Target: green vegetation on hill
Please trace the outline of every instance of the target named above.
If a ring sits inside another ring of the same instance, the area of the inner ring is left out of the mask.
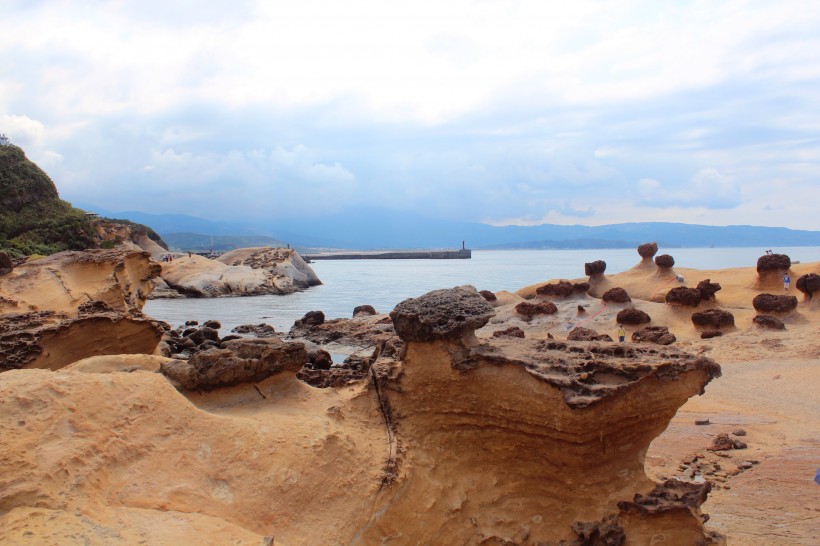
[[[100,234],[99,223],[107,222],[128,226],[133,234],[143,233],[162,246],[167,247],[158,234],[148,227],[125,220],[98,220],[88,218],[83,210],[72,207],[70,203],[61,199],[54,183],[46,173],[26,157],[22,149],[12,145],[0,145],[0,249],[13,257],[19,257],[35,254],[45,255],[65,250],[80,250],[111,246],[121,241],[108,241]]]

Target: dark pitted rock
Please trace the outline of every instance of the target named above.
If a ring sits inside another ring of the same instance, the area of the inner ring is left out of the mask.
[[[719,330],[712,330],[708,331],[704,331],[700,334],[701,339],[710,339],[715,337],[719,337],[723,335],[723,332]]]
[[[791,266],[791,261],[789,256],[784,254],[768,254],[759,257],[757,263],[757,272],[760,273],[773,271],[778,272],[788,270]]]
[[[616,287],[608,290],[602,295],[602,300],[606,302],[615,303],[630,303],[631,299],[625,289],[620,287]]]
[[[575,327],[568,335],[567,340],[572,341],[613,341],[612,337],[606,334],[599,334],[594,330],[582,327]]]
[[[342,387],[360,381],[366,380],[374,358],[372,357],[367,358],[351,355],[339,366],[333,366],[326,369],[319,368],[310,363],[306,364],[296,375],[298,379],[316,388],[327,388]]]
[[[203,325],[204,327],[211,328],[217,330],[221,329],[221,324],[219,321],[215,320],[207,320]]]
[[[758,312],[769,313],[787,313],[792,311],[797,308],[798,302],[797,297],[784,295],[760,294],[753,299],[753,306]]]
[[[217,330],[209,327],[203,326],[202,328],[198,329],[186,336],[190,340],[197,345],[201,345],[204,341],[209,340],[219,342],[219,336]]]
[[[112,310],[105,302],[97,300],[92,300],[79,305],[78,308],[78,315],[81,316],[94,315],[92,314],[111,312]]]
[[[265,323],[261,323],[257,325],[247,324],[238,326],[232,329],[231,331],[238,334],[250,334],[256,337],[270,337],[276,333],[274,327]]]
[[[600,275],[604,273],[606,269],[606,262],[602,260],[597,260],[589,263],[585,263],[585,274],[591,277],[596,275]]]
[[[711,283],[709,278],[698,282],[697,289],[701,295],[701,299],[704,301],[711,301],[715,299],[715,293],[721,289],[721,285],[718,283]]]
[[[807,295],[809,300],[811,300],[814,292],[820,291],[820,275],[814,273],[810,273],[801,276],[797,279],[796,284],[797,289]]]
[[[645,243],[638,246],[637,251],[639,255],[643,258],[651,258],[656,254],[658,250],[658,246],[656,242],[650,243]]]
[[[573,288],[574,292],[579,293],[586,293],[589,291],[590,287],[590,283],[586,282],[579,282],[573,284]]]
[[[523,330],[516,326],[512,326],[502,330],[498,330],[493,333],[493,337],[510,337],[525,338],[525,334]]]
[[[618,523],[616,515],[612,514],[600,521],[590,522],[586,522],[576,521],[571,524],[571,528],[577,535],[577,539],[573,540],[569,545],[591,545],[616,546],[623,546],[626,542],[626,536],[624,530]]]
[[[733,314],[728,311],[720,309],[709,309],[707,310],[693,313],[691,317],[694,326],[718,329],[728,327],[734,327],[735,323]]]
[[[701,302],[701,293],[697,288],[679,287],[675,287],[668,292],[665,298],[666,303],[671,304],[689,307],[697,307]]]
[[[195,326],[199,325],[199,322],[196,320],[189,320],[184,323],[185,326]]]
[[[371,305],[364,304],[366,305],[360,305],[355,307],[353,311],[353,317],[362,316],[372,316],[378,314],[374,307]]]
[[[664,326],[647,326],[633,333],[632,338],[632,342],[643,343],[656,343],[662,345],[668,345],[675,342],[676,338],[673,334],[669,332],[668,327]]]
[[[536,294],[539,296],[547,296],[563,298],[571,296],[574,292],[573,284],[565,280],[561,280],[556,283],[551,283],[540,286],[536,290]]]
[[[249,382],[256,382],[286,370],[297,372],[308,360],[308,355],[303,344],[298,342],[285,342],[277,338],[259,339],[244,338],[224,343],[225,348],[221,349],[215,348],[198,352],[187,361],[174,361],[162,364],[160,370],[177,388],[187,390],[207,390]]]
[[[14,264],[9,255],[4,252],[0,252],[0,276],[2,276],[12,272],[14,268]]]
[[[645,312],[636,308],[627,308],[622,310],[617,314],[616,321],[617,323],[622,324],[636,325],[648,323],[651,321],[651,317]]]
[[[303,318],[296,321],[295,324],[310,326],[315,326],[323,324],[325,320],[325,314],[321,311],[308,311],[303,317]]]
[[[665,268],[671,268],[674,266],[675,262],[674,258],[671,255],[665,254],[655,257],[655,263],[658,267]]]
[[[329,370],[333,364],[332,357],[329,352],[323,349],[318,349],[314,351],[309,351],[309,362],[313,365],[314,369],[325,370]]]
[[[485,325],[495,313],[492,307],[473,287],[466,286],[449,289],[435,290],[417,298],[407,299],[398,304],[390,314],[396,334],[405,342],[428,342],[439,339],[455,339],[470,335],[477,329]]]
[[[721,433],[714,438],[712,444],[707,449],[710,451],[723,451],[737,449],[744,449],[748,446],[738,439],[732,438],[727,433]]]
[[[586,309],[582,306],[584,305],[578,305],[577,308],[577,314],[581,315],[586,313]]]
[[[776,317],[771,315],[758,315],[753,318],[753,323],[761,327],[769,329],[780,330],[785,330],[786,327],[783,321]]]
[[[558,310],[556,305],[551,302],[547,301],[535,304],[527,302],[522,302],[516,305],[515,309],[517,313],[523,316],[526,321],[530,321],[537,315],[550,315],[556,313]]]
[[[494,302],[498,300],[497,299],[496,295],[492,291],[486,290],[482,290],[478,293],[483,297],[484,297],[486,301],[490,302]]]

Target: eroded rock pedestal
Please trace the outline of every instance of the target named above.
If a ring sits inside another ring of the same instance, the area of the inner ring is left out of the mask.
[[[472,332],[491,318],[493,309],[477,292],[464,287],[446,291],[438,291],[400,304],[391,314],[397,333],[407,343],[401,360],[377,361],[372,370],[390,431],[394,481],[387,481],[381,491],[368,527],[361,532],[361,543],[372,544],[389,538],[399,543],[461,544],[649,544],[652,540],[672,544],[708,544],[722,541],[705,531],[699,507],[709,487],[654,483],[644,473],[644,458],[650,442],[665,429],[678,408],[721,372],[715,362],[666,348],[622,346],[618,344],[496,338],[480,344]],[[608,536],[607,542],[589,542],[589,536]]]

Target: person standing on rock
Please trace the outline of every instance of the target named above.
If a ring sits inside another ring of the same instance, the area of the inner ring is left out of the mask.
[[[619,342],[624,342],[625,338],[626,332],[622,324],[618,324],[618,336]]]
[[[788,273],[786,273],[783,278],[784,286],[785,291],[788,292],[789,290],[790,281],[790,277]]]

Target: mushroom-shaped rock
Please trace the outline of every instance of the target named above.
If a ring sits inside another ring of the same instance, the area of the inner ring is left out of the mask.
[[[631,300],[626,290],[620,287],[616,287],[608,290],[602,295],[602,300],[606,302],[615,303],[630,303]]]
[[[693,313],[691,317],[693,324],[698,327],[715,328],[733,327],[735,325],[734,320],[734,316],[728,311],[720,309],[709,309],[707,310]]]
[[[778,330],[785,330],[786,327],[782,320],[774,316],[770,315],[758,315],[753,318],[753,323],[763,328]]]
[[[398,304],[390,314],[396,332],[401,339],[407,342],[428,342],[439,339],[455,339],[470,335],[477,329],[485,325],[495,313],[492,307],[473,287],[465,286],[432,291],[417,298],[407,299]]]
[[[702,299],[701,293],[697,288],[679,287],[670,289],[665,298],[666,303],[690,307],[696,307],[700,304]]]
[[[516,326],[512,326],[502,330],[500,330],[493,332],[493,337],[510,337],[525,338],[525,334],[523,330]]]
[[[374,307],[370,305],[359,305],[354,308],[353,313],[353,317],[364,316],[372,316],[377,314],[377,313]]]
[[[493,302],[497,301],[497,296],[492,291],[486,290],[482,290],[478,292],[485,300],[489,302]]]
[[[540,296],[565,297],[570,297],[574,292],[573,284],[566,280],[561,280],[556,283],[551,283],[540,286],[536,290],[536,294]]]
[[[639,255],[643,258],[652,258],[656,254],[658,250],[658,246],[656,242],[650,243],[645,243],[638,246],[637,251]]]
[[[0,276],[5,275],[11,272],[14,268],[14,264],[9,255],[4,252],[0,252]]]
[[[585,274],[591,277],[596,275],[600,275],[604,273],[606,269],[606,262],[602,260],[599,260],[591,262],[585,263]]]
[[[820,275],[814,273],[810,273],[801,276],[796,280],[796,288],[808,296],[810,301],[814,292],[820,291]]]
[[[540,302],[535,304],[528,302],[522,302],[516,305],[515,309],[517,313],[523,316],[526,321],[532,320],[533,317],[537,315],[550,315],[556,313],[558,310],[556,305],[551,302],[548,301],[544,302]]]
[[[590,283],[586,282],[579,282],[573,284],[573,291],[577,293],[585,293],[589,291],[590,287]]]
[[[321,311],[308,311],[303,317],[303,318],[296,321],[295,324],[310,326],[315,326],[323,324],[325,320],[325,314]]]
[[[775,272],[788,270],[791,266],[791,261],[789,256],[784,254],[766,254],[758,258],[757,265],[757,272],[761,273],[773,271]]]
[[[705,301],[715,300],[715,293],[721,289],[721,285],[718,283],[711,283],[709,278],[698,282],[697,289],[701,295],[701,299]]]
[[[655,257],[655,263],[658,267],[663,268],[670,268],[674,266],[675,262],[674,258],[668,254],[665,254]]]
[[[567,340],[572,341],[613,341],[612,337],[606,334],[599,334],[594,330],[582,327],[575,327],[568,335]]]
[[[632,338],[632,342],[655,343],[662,345],[668,345],[676,341],[676,337],[671,333],[669,332],[668,327],[662,326],[647,326],[633,333]]]
[[[648,323],[651,321],[651,317],[645,312],[633,307],[632,307],[621,310],[617,315],[616,320],[617,323],[622,324],[636,325]]]
[[[797,308],[798,302],[797,297],[793,296],[765,294],[766,293],[757,295],[753,300],[753,306],[758,312],[771,313],[769,312],[780,313],[787,313],[792,311]]]

